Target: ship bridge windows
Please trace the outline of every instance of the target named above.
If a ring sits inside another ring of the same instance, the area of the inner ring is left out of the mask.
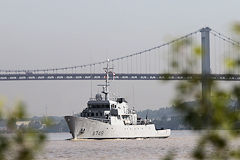
[[[126,119],[130,116],[128,115],[122,115],[123,120],[124,119]]]
[[[91,108],[109,108],[109,104],[88,104],[88,107]]]
[[[100,111],[98,112],[83,112],[80,114],[82,118],[83,117],[102,117],[103,115],[104,114]]]
[[[117,98],[117,102],[119,103],[126,102],[126,103],[128,102],[124,99],[126,98]]]
[[[116,108],[116,105],[115,104],[111,104],[111,108]]]

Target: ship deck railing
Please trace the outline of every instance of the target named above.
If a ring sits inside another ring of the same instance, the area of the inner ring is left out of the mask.
[[[90,119],[100,121],[105,123],[109,123],[110,120],[109,119],[105,119],[99,118],[87,117]]]
[[[109,100],[116,101],[118,99],[116,98],[111,97],[110,99],[109,97]],[[97,101],[97,99],[95,98],[89,98],[90,101]],[[103,99],[103,101],[104,101],[104,100]]]

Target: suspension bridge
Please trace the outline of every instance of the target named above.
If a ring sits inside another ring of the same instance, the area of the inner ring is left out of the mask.
[[[110,73],[110,79],[119,80],[181,80],[202,79],[203,76],[214,80],[231,81],[240,81],[240,67],[234,67],[236,63],[240,60],[240,43],[212,29],[206,27],[181,37],[160,45],[138,52],[120,57],[89,64],[59,68],[36,69],[22,70],[18,69],[14,70],[6,70],[0,69],[0,81],[11,81],[34,80],[101,80],[105,79],[105,74],[102,69],[107,63],[115,69],[111,75]]]

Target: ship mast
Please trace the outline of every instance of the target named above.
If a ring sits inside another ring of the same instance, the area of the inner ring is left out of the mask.
[[[104,68],[106,73],[106,77],[104,78],[106,78],[105,82],[105,86],[103,88],[102,94],[103,92],[105,95],[105,99],[106,101],[109,100],[109,85],[110,87],[109,79],[109,75],[110,69],[111,69],[113,68],[109,68],[109,61],[111,60],[107,59],[107,66],[108,67]]]

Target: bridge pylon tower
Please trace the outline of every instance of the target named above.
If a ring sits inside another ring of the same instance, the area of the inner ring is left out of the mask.
[[[209,27],[205,27],[200,30],[201,34],[201,41],[202,59],[201,64],[202,62],[202,96],[203,102],[206,102],[207,99],[210,98],[211,94],[210,75],[211,75],[210,60],[210,34],[209,34],[211,30]]]

